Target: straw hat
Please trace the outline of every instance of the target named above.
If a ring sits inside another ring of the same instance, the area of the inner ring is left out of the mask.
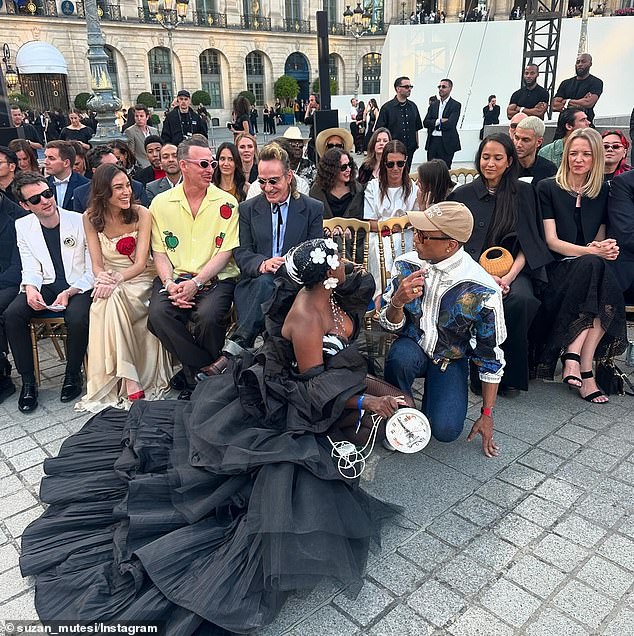
[[[338,136],[344,141],[344,149],[349,152],[354,148],[354,141],[352,135],[348,130],[341,128],[329,128],[322,131],[317,135],[315,144],[317,153],[320,157],[327,151],[326,143],[331,137]]]
[[[307,143],[309,139],[302,136],[300,129],[296,126],[289,126],[282,136],[287,139],[292,140],[302,141],[305,143]]]

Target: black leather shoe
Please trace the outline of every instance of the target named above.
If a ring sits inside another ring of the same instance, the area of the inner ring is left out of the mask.
[[[2,403],[6,398],[15,393],[16,389],[15,385],[11,379],[7,377],[2,377],[4,378],[0,378],[0,403]]]
[[[221,375],[226,372],[229,362],[229,358],[222,354],[215,362],[205,367],[201,368],[200,372],[196,376],[196,381],[200,382],[211,376]]]
[[[25,413],[34,411],[38,405],[37,397],[38,395],[37,385],[33,382],[24,382],[22,386],[18,402],[18,408],[20,411]]]
[[[188,389],[183,389],[179,394],[177,398],[178,400],[185,401],[189,401],[193,392],[192,390]]]
[[[83,379],[81,373],[77,374],[65,374],[64,380],[61,391],[60,398],[60,402],[69,402],[77,398],[82,393],[83,387]]]
[[[170,384],[171,388],[178,391],[182,391],[188,387],[187,380],[183,370],[179,370],[170,380]]]

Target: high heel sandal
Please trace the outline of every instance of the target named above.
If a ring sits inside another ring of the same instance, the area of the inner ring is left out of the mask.
[[[571,388],[580,388],[582,382],[582,378],[574,375],[568,375],[563,377],[565,362],[569,360],[575,361],[579,363],[581,362],[580,355],[575,353],[565,353],[561,356],[562,368],[562,382],[567,385]],[[577,380],[580,384],[578,385],[571,383],[570,380]]]
[[[130,401],[133,401],[145,399],[145,394],[143,390],[141,390],[127,396]]]
[[[606,404],[609,400],[598,402],[593,401],[597,398],[606,395],[601,389],[585,396],[580,396],[586,401],[595,404]],[[592,370],[591,370],[589,371],[581,372],[581,379],[587,379],[595,377]]]

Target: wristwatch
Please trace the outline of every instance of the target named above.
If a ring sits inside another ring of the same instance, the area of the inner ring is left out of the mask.
[[[190,279],[195,283],[198,291],[200,291],[204,288],[204,284],[199,281],[195,278]]]
[[[493,409],[490,407],[481,407],[481,414],[486,416],[488,417],[492,417],[492,413]]]

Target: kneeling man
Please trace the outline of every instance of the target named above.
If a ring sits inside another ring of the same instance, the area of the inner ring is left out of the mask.
[[[429,419],[433,436],[440,441],[451,442],[458,438],[463,429],[467,409],[469,359],[477,366],[482,384],[483,405],[480,416],[473,426],[467,440],[481,434],[484,454],[488,457],[498,455],[498,448],[493,439],[493,409],[505,362],[501,345],[506,337],[501,291],[491,276],[464,251],[463,246],[470,238],[473,227],[473,218],[467,207],[457,202],[440,202],[423,211],[408,212],[408,217],[415,230],[414,243],[415,251],[403,254],[395,260],[390,281],[383,299],[387,303],[380,313],[381,325],[387,330],[400,333],[400,337],[391,345],[385,365],[385,380],[410,395],[415,378],[425,377],[425,390],[421,409]]]

